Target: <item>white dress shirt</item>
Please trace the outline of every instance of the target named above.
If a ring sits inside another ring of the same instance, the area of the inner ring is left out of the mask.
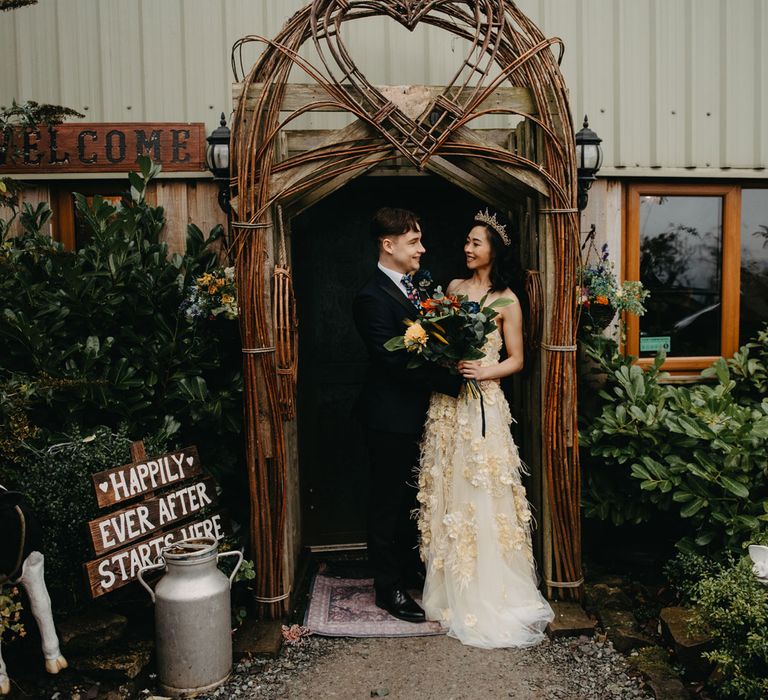
[[[390,269],[384,266],[379,262],[378,264],[378,268],[391,279],[402,292],[407,299],[408,297],[408,292],[402,282],[403,273],[398,272]]]

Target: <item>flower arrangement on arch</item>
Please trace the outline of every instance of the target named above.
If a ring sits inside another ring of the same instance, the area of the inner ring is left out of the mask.
[[[212,320],[219,316],[232,320],[238,317],[239,310],[237,302],[237,298],[234,266],[224,268],[217,268],[198,277],[190,287],[187,297],[182,306],[188,318],[193,319],[205,319]]]
[[[578,270],[580,282],[576,289],[578,304],[581,308],[581,312],[589,317],[590,325],[601,329],[606,328],[617,312],[626,312],[641,316],[645,313],[644,301],[649,294],[640,281],[625,281],[619,284],[614,270],[614,263],[609,260],[608,247],[607,243],[602,246],[597,263],[585,265]]]

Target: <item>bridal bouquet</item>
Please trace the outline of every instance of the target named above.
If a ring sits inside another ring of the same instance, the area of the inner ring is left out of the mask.
[[[407,368],[415,368],[430,362],[449,368],[452,372],[457,372],[456,364],[463,360],[471,361],[482,359],[485,355],[482,349],[488,337],[497,327],[494,319],[498,314],[497,309],[512,303],[511,299],[498,299],[485,306],[486,296],[479,302],[474,302],[462,295],[445,295],[438,286],[432,296],[420,302],[420,313],[416,320],[405,319],[407,328],[404,334],[390,339],[384,346],[389,351],[405,350],[413,355],[407,364]],[[472,397],[480,400],[482,435],[485,436],[485,414],[482,392],[476,379],[465,380],[468,392]]]
[[[405,333],[388,340],[384,347],[390,351],[405,350],[412,355],[408,363],[409,368],[419,367],[429,361],[455,370],[456,363],[463,360],[478,360],[484,357],[483,347],[487,338],[496,328],[495,318],[498,314],[497,309],[512,303],[512,299],[499,299],[485,306],[485,296],[479,303],[471,301],[463,295],[445,295],[438,286],[432,296],[422,301],[419,316],[415,321],[407,319]]]

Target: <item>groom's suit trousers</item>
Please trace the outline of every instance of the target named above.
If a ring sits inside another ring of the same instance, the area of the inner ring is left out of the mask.
[[[404,319],[417,319],[418,311],[388,276],[376,268],[373,276],[356,296],[353,309],[356,326],[365,345],[370,359],[369,374],[355,410],[365,429],[371,474],[371,490],[368,515],[369,553],[377,589],[384,589],[401,582],[404,574],[415,574],[421,565],[417,548],[417,525],[410,513],[416,506],[415,470],[418,464],[420,433],[423,429],[431,391],[438,391],[457,397],[462,378],[450,374],[445,369],[430,365],[415,369],[408,369],[409,355],[405,352],[388,352],[384,346],[389,339],[403,333],[406,327]]]
[[[366,429],[366,437],[370,462],[371,491],[369,501],[368,526],[368,554],[374,577],[374,584],[377,590],[384,590],[403,582],[403,578],[415,573],[420,565],[418,550],[418,530],[416,520],[410,515],[417,506],[416,470],[419,457],[419,435],[387,432]]]

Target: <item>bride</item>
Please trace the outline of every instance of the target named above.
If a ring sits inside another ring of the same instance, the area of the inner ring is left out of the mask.
[[[529,646],[542,641],[547,623],[553,619],[553,612],[537,588],[530,530],[531,512],[521,480],[523,465],[510,432],[511,414],[498,380],[523,369],[522,315],[518,299],[509,287],[504,264],[511,241],[504,225],[486,211],[477,214],[464,246],[468,277],[451,281],[446,293],[464,295],[477,302],[487,295],[486,304],[502,296],[514,302],[499,309],[498,326],[487,339],[483,360],[462,362],[457,366],[465,379],[477,379],[483,392],[486,428],[483,438],[480,401],[462,392],[457,399],[437,392],[431,398],[424,433],[419,474],[418,517],[421,556],[427,568],[422,602],[428,619],[441,621],[451,635],[466,644],[483,648]],[[500,360],[502,346],[506,351],[506,359]]]

